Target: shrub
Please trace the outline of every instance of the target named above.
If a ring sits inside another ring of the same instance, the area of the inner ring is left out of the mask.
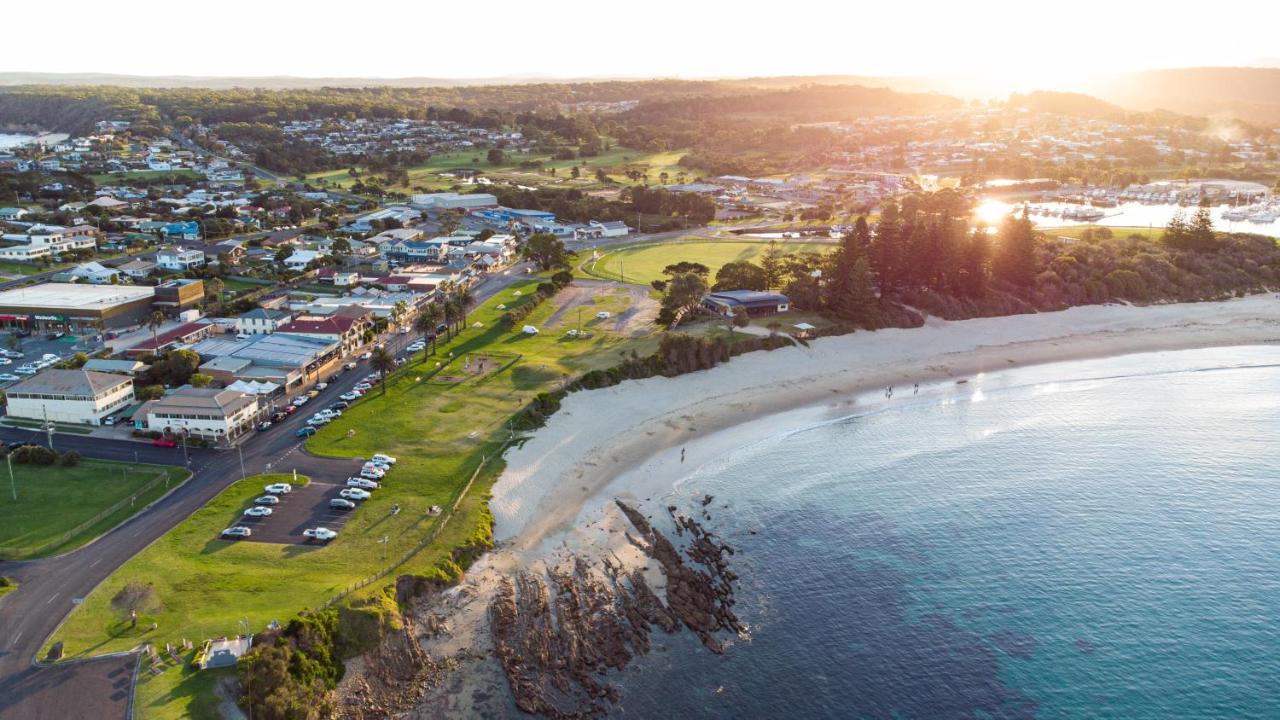
[[[73,450],[69,450],[61,456],[61,465],[65,467],[75,467],[79,465],[81,460],[81,455],[77,452]]]
[[[14,462],[21,464],[29,464],[47,466],[54,464],[58,459],[58,454],[54,451],[46,447],[35,445],[21,447],[12,453]]]

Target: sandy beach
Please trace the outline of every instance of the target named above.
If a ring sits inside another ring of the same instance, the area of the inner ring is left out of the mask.
[[[674,482],[725,451],[777,432],[852,414],[858,397],[894,386],[898,395],[911,395],[914,384],[947,384],[980,374],[1039,364],[1139,353],[1280,342],[1280,299],[1268,294],[1227,301],[1141,307],[1117,305],[1079,307],[1059,312],[950,322],[931,318],[924,327],[864,332],[812,341],[810,346],[747,354],[717,368],[678,377],[628,381],[614,387],[570,394],[548,424],[521,446],[507,452],[508,468],[494,487],[495,534],[501,549],[491,566],[506,567],[554,553],[556,548],[598,545],[619,519],[605,509],[615,496],[640,501],[669,492]]]

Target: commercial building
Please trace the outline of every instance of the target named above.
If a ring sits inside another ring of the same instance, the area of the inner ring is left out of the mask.
[[[290,391],[317,381],[340,367],[342,357],[339,343],[318,337],[277,332],[269,335],[258,335],[242,340],[224,335],[203,340],[190,348],[208,360],[199,367],[199,372],[210,375],[225,386],[238,380],[273,382]]]
[[[146,418],[148,429],[216,441],[233,439],[251,430],[262,412],[257,396],[229,389],[183,387],[170,392],[163,398],[145,403],[134,416]]]
[[[239,334],[250,335],[271,334],[281,325],[288,322],[292,319],[292,313],[282,310],[266,308],[255,308],[240,315],[236,320],[236,329]]]
[[[134,401],[133,381],[129,376],[79,369],[48,369],[15,384],[7,389],[7,415],[11,417],[74,424],[99,425],[104,417],[127,406]]]
[[[183,324],[170,330],[147,339],[125,350],[124,354],[134,359],[146,355],[158,355],[196,343],[215,334],[219,330],[217,325],[206,320]]]
[[[155,299],[154,303],[158,308],[171,312],[181,311],[199,305],[204,299],[205,292],[203,280],[197,279],[178,278],[161,283],[155,287]]]
[[[85,333],[139,324],[150,311],[154,298],[154,288],[144,286],[96,285],[69,283],[46,283],[0,292],[0,328],[41,332],[62,331],[77,333]]]
[[[342,353],[349,353],[363,343],[364,334],[373,328],[373,313],[357,304],[340,309],[329,315],[300,315],[290,322],[277,327],[278,332],[315,337],[340,344]]]
[[[498,206],[497,198],[493,195],[486,193],[475,193],[463,194],[452,192],[443,192],[441,193],[417,194],[412,196],[411,203],[414,207],[437,210],[456,209],[473,209]]]

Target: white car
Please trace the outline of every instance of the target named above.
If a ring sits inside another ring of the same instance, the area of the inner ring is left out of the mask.
[[[0,355],[10,358],[21,358],[24,356],[23,353],[17,351],[6,349],[0,349]]]
[[[306,421],[306,425],[317,426],[321,426],[327,424],[333,420],[329,415],[318,414],[313,416]]]
[[[273,508],[261,506],[255,506],[247,509],[242,513],[244,516],[253,517],[267,517],[273,514]]]
[[[529,335],[537,335],[539,331],[536,327],[529,325],[525,325],[522,329],[522,333]]]
[[[360,472],[360,477],[373,480],[382,480],[385,476],[385,471],[375,466],[364,466]]]
[[[607,319],[611,317],[610,311],[601,311],[596,314],[596,319]]]
[[[314,385],[314,389],[318,391],[324,391],[328,386],[328,382],[321,382]]]
[[[293,487],[288,483],[275,483],[263,487],[266,493],[278,495],[291,493]]]
[[[371,497],[371,494],[367,490],[352,487],[341,490],[339,494],[341,498],[358,501],[362,501]]]
[[[353,401],[359,398],[360,394],[353,392],[347,392],[339,396],[341,400],[348,401]]]
[[[293,399],[292,404],[295,406],[301,406],[310,401],[310,397],[306,395],[301,395]]]
[[[60,358],[57,354],[49,353],[44,353],[41,358],[42,361],[53,362],[57,362]]]
[[[395,457],[379,453],[372,456],[371,461],[377,463],[389,465],[394,465],[397,461]]]
[[[29,364],[18,367],[15,372],[19,375],[33,375],[39,372],[37,368]]]
[[[372,389],[372,385],[366,382],[361,383],[356,385],[353,389],[362,393],[368,391]]]
[[[20,376],[13,374],[5,373],[0,375],[0,382],[11,382],[21,380]]]
[[[6,357],[0,357],[0,365],[9,365],[13,362],[10,358]]]
[[[303,535],[306,537],[324,541],[328,541],[336,537],[338,533],[323,527],[319,527],[317,528],[304,530]]]
[[[373,480],[361,477],[352,477],[347,479],[346,486],[348,487],[357,488],[365,490],[376,490],[379,486],[379,484]]]
[[[372,355],[372,351],[366,351],[366,352],[360,355],[360,359],[365,360],[371,359]]]
[[[344,370],[352,370],[357,367],[357,363],[353,362],[349,362],[344,365]]]
[[[266,495],[255,498],[254,503],[258,505],[264,505],[268,506],[277,505],[280,503],[280,498],[275,495]]]
[[[240,538],[249,537],[252,532],[250,528],[243,526],[234,526],[223,530],[221,536],[225,538]]]

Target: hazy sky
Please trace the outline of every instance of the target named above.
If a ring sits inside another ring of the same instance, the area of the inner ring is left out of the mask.
[[[396,77],[417,76],[460,78],[542,75],[557,77],[634,76],[731,76],[825,74],[903,75],[939,73],[998,77],[1017,86],[1051,86],[1093,74],[1144,68],[1204,65],[1257,65],[1276,54],[1274,36],[1280,25],[1280,3],[1269,0],[1216,3],[1173,1],[1151,3],[1126,0],[925,2],[834,0],[739,1],[663,0],[623,1],[543,0],[415,1],[359,0],[164,2],[149,0],[65,0],[56,4],[8,3],[0,12],[7,30],[0,48],[0,70],[177,75]]]

